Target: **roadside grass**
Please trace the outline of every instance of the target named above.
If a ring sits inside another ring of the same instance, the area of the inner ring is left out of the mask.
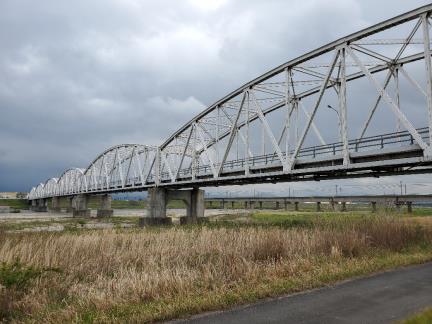
[[[432,216],[432,208],[430,207],[415,207],[414,206],[412,215],[415,216]]]
[[[410,318],[402,322],[404,324],[428,324],[432,323],[432,308],[428,308],[430,309],[425,310],[422,312],[418,314],[417,314]]]
[[[144,229],[120,229],[89,231],[78,230],[59,233],[0,233],[0,263],[7,269],[8,277],[19,276],[30,268],[36,275],[25,275],[25,288],[8,287],[0,280],[0,301],[7,300],[7,313],[1,315],[0,321],[31,322],[146,322],[171,319],[254,301],[258,299],[315,288],[341,280],[401,266],[432,260],[432,227],[408,223],[399,217],[344,214],[336,216],[321,214],[317,217],[300,213],[292,215],[273,213],[246,215],[254,221],[254,225],[225,226],[219,224],[207,226],[159,227]],[[279,226],[280,218],[284,221],[300,221],[310,218],[314,220],[308,225]]]

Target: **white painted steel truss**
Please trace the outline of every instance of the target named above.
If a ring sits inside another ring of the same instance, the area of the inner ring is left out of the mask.
[[[374,167],[390,168],[390,173],[397,173],[397,169],[406,166],[410,168],[427,165],[432,159],[432,73],[430,42],[430,18],[432,5],[428,5],[380,23],[321,47],[286,63],[249,82],[216,102],[183,126],[158,147],[134,144],[118,145],[102,153],[85,169],[68,169],[58,179],[54,178],[32,189],[28,199],[70,195],[89,192],[109,192],[141,190],[154,186],[180,187],[284,181],[294,181],[316,177],[321,172],[338,178],[350,172],[354,176],[364,176],[362,170],[379,170]],[[410,102],[413,92],[420,96],[422,112]],[[382,125],[393,119],[393,134]],[[407,92],[410,98],[407,103],[402,100]],[[375,117],[379,113],[386,113],[385,117]],[[354,120],[349,119],[350,115],[355,116]]]

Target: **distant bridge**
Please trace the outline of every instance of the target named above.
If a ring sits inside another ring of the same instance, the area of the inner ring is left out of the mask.
[[[150,194],[150,214],[154,217],[165,217],[165,206],[168,199],[179,197],[187,201],[190,215],[203,215],[202,201],[203,194],[199,187],[290,181],[323,180],[328,179],[395,175],[432,172],[432,70],[430,40],[430,17],[432,5],[427,5],[344,37],[285,63],[240,87],[216,102],[183,126],[159,146],[124,144],[110,148],[98,156],[85,168],[70,168],[59,177],[50,179],[31,190],[29,197],[34,203],[46,205],[43,199],[134,191],[148,190]],[[80,199],[74,209],[86,208],[86,202]],[[176,189],[196,188],[190,192]]]
[[[328,204],[332,210],[336,210],[339,204],[339,211],[346,211],[346,203],[363,204],[370,204],[373,212],[377,211],[377,205],[383,205],[387,207],[395,207],[397,211],[401,211],[401,206],[407,206],[407,213],[412,213],[412,208],[413,204],[424,205],[432,205],[432,195],[359,195],[343,196],[340,195],[336,196],[284,196],[262,197],[213,197],[205,199],[207,205],[211,207],[219,207],[223,209],[227,207],[233,208],[242,203],[245,209],[251,209],[267,207],[269,204],[273,204],[274,209],[283,209],[287,210],[291,205],[295,211],[299,211],[299,203],[316,203],[316,211],[321,211],[321,203]]]

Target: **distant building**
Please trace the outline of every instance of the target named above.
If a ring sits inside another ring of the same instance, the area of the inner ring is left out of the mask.
[[[29,195],[25,192],[0,192],[0,199],[23,199],[27,198],[27,195]]]

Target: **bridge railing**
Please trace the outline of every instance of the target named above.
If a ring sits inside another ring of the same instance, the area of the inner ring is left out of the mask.
[[[399,146],[406,146],[413,145],[415,142],[411,134],[407,131],[396,132],[349,140],[348,147],[350,152],[363,152]],[[243,158],[234,160],[230,160],[224,163],[223,168],[225,171],[245,168],[247,162],[250,167],[259,166],[268,166],[281,164],[275,152],[271,154],[255,156],[248,159]],[[328,144],[303,148],[299,152],[298,157],[303,158],[308,158],[313,159],[319,157],[340,155],[343,150],[343,146],[342,142],[338,142]],[[200,165],[195,169],[197,176],[211,175],[212,170],[210,165]],[[425,142],[429,142],[429,129],[426,127],[416,129]],[[179,171],[180,177],[190,177],[192,172],[191,167]],[[164,171],[161,175],[161,179],[169,179],[169,173]],[[286,152],[282,152],[284,156]],[[291,150],[290,154],[294,153]]]

